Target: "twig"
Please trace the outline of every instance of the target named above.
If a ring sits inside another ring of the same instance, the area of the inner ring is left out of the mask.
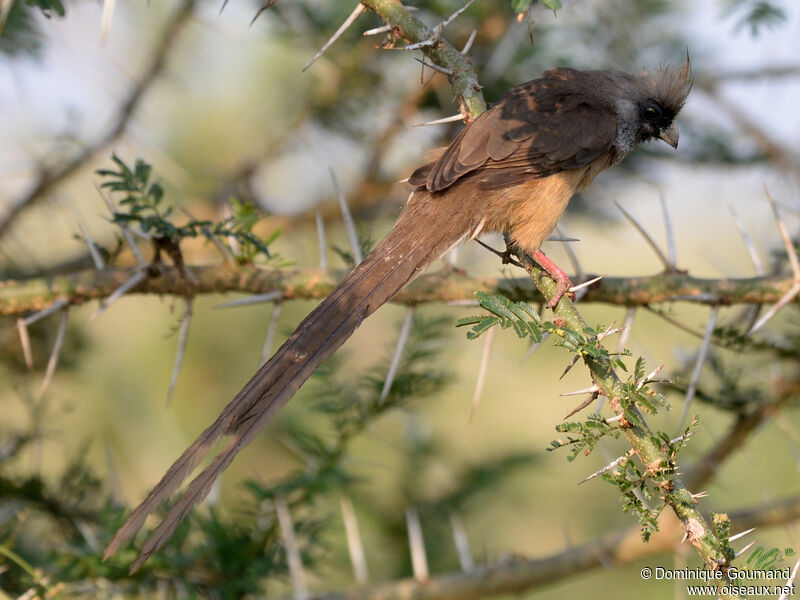
[[[434,27],[432,34],[428,39],[408,45],[403,48],[406,50],[414,50],[429,46],[434,46],[439,43],[443,29],[451,23],[466,10],[467,10],[474,0],[469,0],[464,6],[456,11],[438,25]]]
[[[695,394],[701,373],[707,357],[712,337],[715,329],[719,311],[719,306],[714,306],[711,311],[706,327],[704,338],[697,356],[694,368],[689,384],[681,413],[677,427],[679,431],[683,428],[688,415],[690,406]]]
[[[439,44],[423,47],[422,52],[434,63],[451,71],[453,75],[449,76],[450,86],[458,102],[461,114],[468,120],[474,119],[486,110],[486,104],[481,91],[481,87],[469,60],[443,38]],[[381,16],[403,38],[411,44],[418,43],[431,38],[434,34],[432,30],[409,13],[409,8],[398,2],[386,0],[363,0],[363,4]]]
[[[408,337],[411,328],[414,312],[414,308],[410,305],[406,310],[404,320],[400,330],[397,343],[379,399],[379,405],[383,405],[389,394],[397,372]]]
[[[662,274],[645,277],[605,277],[598,286],[579,290],[586,293],[580,301],[625,306],[642,307],[658,312],[650,306],[680,296],[694,303],[714,305],[709,299],[725,298],[726,305],[749,304],[767,304],[777,302],[794,284],[792,279],[781,276],[735,279],[702,279],[676,273]],[[192,279],[191,296],[232,292],[251,294],[273,294],[267,299],[280,296],[284,300],[307,299],[324,299],[336,286],[346,273],[341,270],[263,268],[251,265],[221,265],[185,266]],[[131,276],[130,268],[108,268],[100,272],[92,268],[74,273],[4,281],[0,289],[0,316],[20,317],[47,307],[59,299],[74,305],[106,298]],[[476,290],[492,294],[503,293],[517,300],[540,303],[543,297],[532,287],[527,277],[474,277],[453,271],[445,278],[434,272],[421,275],[394,297],[391,302],[404,305],[433,303],[450,303],[474,306]],[[158,277],[145,278],[136,292],[142,294],[187,296],[185,275],[173,266],[162,264]],[[241,304],[249,303],[247,299],[242,299]],[[686,328],[672,319],[679,327]]]
[[[355,21],[366,9],[366,8],[360,1],[355,8],[345,21],[314,56],[306,66],[301,70],[304,72],[313,65],[316,60],[321,57],[324,53]]]

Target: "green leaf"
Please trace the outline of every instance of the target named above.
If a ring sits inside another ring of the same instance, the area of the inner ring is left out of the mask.
[[[562,6],[559,0],[539,0],[543,5],[551,10],[556,11],[562,8]]]
[[[532,3],[533,0],[511,0],[511,4],[512,10],[516,13],[521,13],[527,11]]]

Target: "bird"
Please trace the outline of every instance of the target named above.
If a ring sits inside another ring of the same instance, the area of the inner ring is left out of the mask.
[[[583,71],[565,67],[550,69],[538,78],[514,87],[486,111],[470,122],[439,156],[414,171],[407,180],[413,189],[395,225],[373,251],[305,318],[272,357],[266,361],[207,429],[186,449],[116,533],[103,555],[106,560],[137,533],[147,517],[176,491],[221,438],[229,438],[210,462],[188,485],[144,543],[130,569],[134,572],[169,539],[180,521],[208,495],[215,480],[237,455],[275,416],[313,372],[351,336],[361,322],[417,276],[421,270],[459,243],[489,232],[499,232],[533,258],[558,282],[555,302],[567,291],[570,278],[541,252],[540,245],[552,232],[574,193],[586,189],[599,172],[617,164],[639,144],[651,140],[662,140],[677,150],[679,135],[675,119],[685,103],[692,84],[689,54],[682,68],[663,67],[631,73],[619,71]]]

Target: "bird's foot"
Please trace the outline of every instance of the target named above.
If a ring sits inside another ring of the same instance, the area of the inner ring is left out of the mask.
[[[573,302],[575,299],[575,294],[567,291],[572,287],[572,282],[567,274],[551,260],[547,258],[543,252],[539,250],[533,255],[533,259],[556,281],[557,286],[555,294],[548,303],[549,307],[554,309],[563,296],[567,294]]]

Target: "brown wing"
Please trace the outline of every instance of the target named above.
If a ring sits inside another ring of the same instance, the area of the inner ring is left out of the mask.
[[[419,168],[409,179],[410,184],[423,185],[431,192],[444,190],[465,175],[482,169],[480,187],[489,188],[506,186],[520,176],[541,177],[564,170],[582,167],[594,161],[611,148],[617,133],[617,114],[589,93],[576,91],[569,68],[546,72],[544,77],[514,88],[495,105],[466,127],[438,160]]]

